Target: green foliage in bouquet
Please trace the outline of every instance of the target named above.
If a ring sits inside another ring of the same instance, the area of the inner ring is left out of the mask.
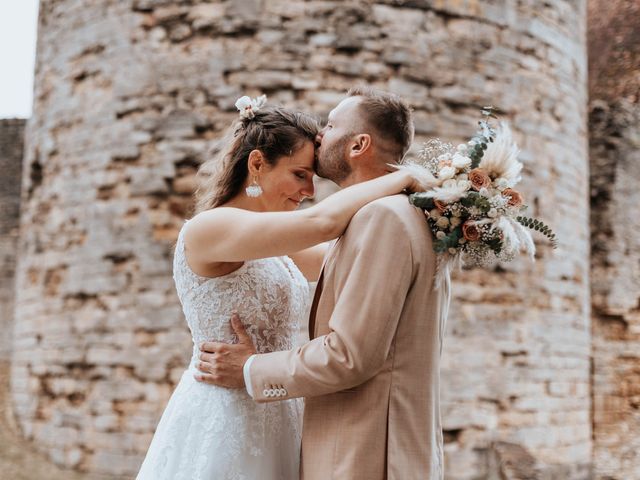
[[[468,155],[472,161],[471,165],[471,169],[474,169],[478,167],[487,148],[489,143],[493,142],[495,137],[496,132],[489,123],[489,119],[492,118],[496,119],[498,118],[494,112],[498,111],[497,107],[487,106],[482,109],[483,120],[478,122],[480,127],[477,133],[471,140],[475,145],[469,150]]]
[[[410,194],[409,199],[410,203],[419,208],[426,210],[430,210],[435,207],[435,203],[433,198],[423,196],[420,193]]]
[[[503,245],[503,241],[499,236],[495,236],[495,237],[489,239],[485,241],[486,245],[497,255],[502,251]]]
[[[453,230],[453,231],[443,238],[438,240],[435,240],[434,245],[434,250],[438,253],[442,253],[446,252],[450,248],[454,248],[458,247],[459,240],[463,237],[462,228],[459,226]]]
[[[557,239],[555,233],[543,222],[537,219],[521,216],[516,217],[516,219],[519,223],[528,228],[532,229],[541,233],[550,240],[551,245],[554,249],[557,248]]]
[[[480,209],[483,213],[487,213],[491,209],[491,205],[488,198],[482,196],[477,192],[469,192],[466,197],[462,198],[459,203],[468,208],[473,207]]]

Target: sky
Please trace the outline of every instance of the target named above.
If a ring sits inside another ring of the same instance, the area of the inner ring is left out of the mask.
[[[33,76],[35,57],[37,22],[38,0],[0,0],[0,118],[26,118],[31,117],[33,93]]]

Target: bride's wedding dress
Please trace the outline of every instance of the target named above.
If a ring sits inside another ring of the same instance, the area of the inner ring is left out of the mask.
[[[253,401],[244,389],[229,390],[197,382],[194,377],[199,356],[198,344],[213,339],[230,342],[235,339],[229,324],[232,311],[237,311],[259,353],[289,349],[294,346],[299,324],[305,317],[309,295],[307,282],[289,257],[267,258],[245,262],[238,270],[222,277],[206,278],[196,275],[186,263],[183,226],[178,238],[174,260],[174,280],[193,339],[193,356],[165,409],[137,478],[141,480],[293,480],[298,478],[301,425],[301,404],[296,400],[259,404]]]

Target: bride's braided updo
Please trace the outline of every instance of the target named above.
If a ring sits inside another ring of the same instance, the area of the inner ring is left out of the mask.
[[[203,164],[198,172],[199,186],[196,192],[196,213],[222,205],[237,195],[243,187],[248,175],[248,156],[254,150],[259,150],[270,165],[275,166],[280,157],[292,155],[308,141],[314,142],[319,129],[318,121],[308,114],[279,107],[265,107],[254,113],[253,118],[240,117],[233,123],[227,136],[227,145],[213,158]]]

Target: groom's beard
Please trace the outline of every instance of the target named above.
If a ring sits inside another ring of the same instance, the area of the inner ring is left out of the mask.
[[[318,155],[316,172],[318,176],[329,179],[338,185],[351,174],[352,170],[345,157],[345,148],[351,136],[347,134],[327,149],[320,148]]]

